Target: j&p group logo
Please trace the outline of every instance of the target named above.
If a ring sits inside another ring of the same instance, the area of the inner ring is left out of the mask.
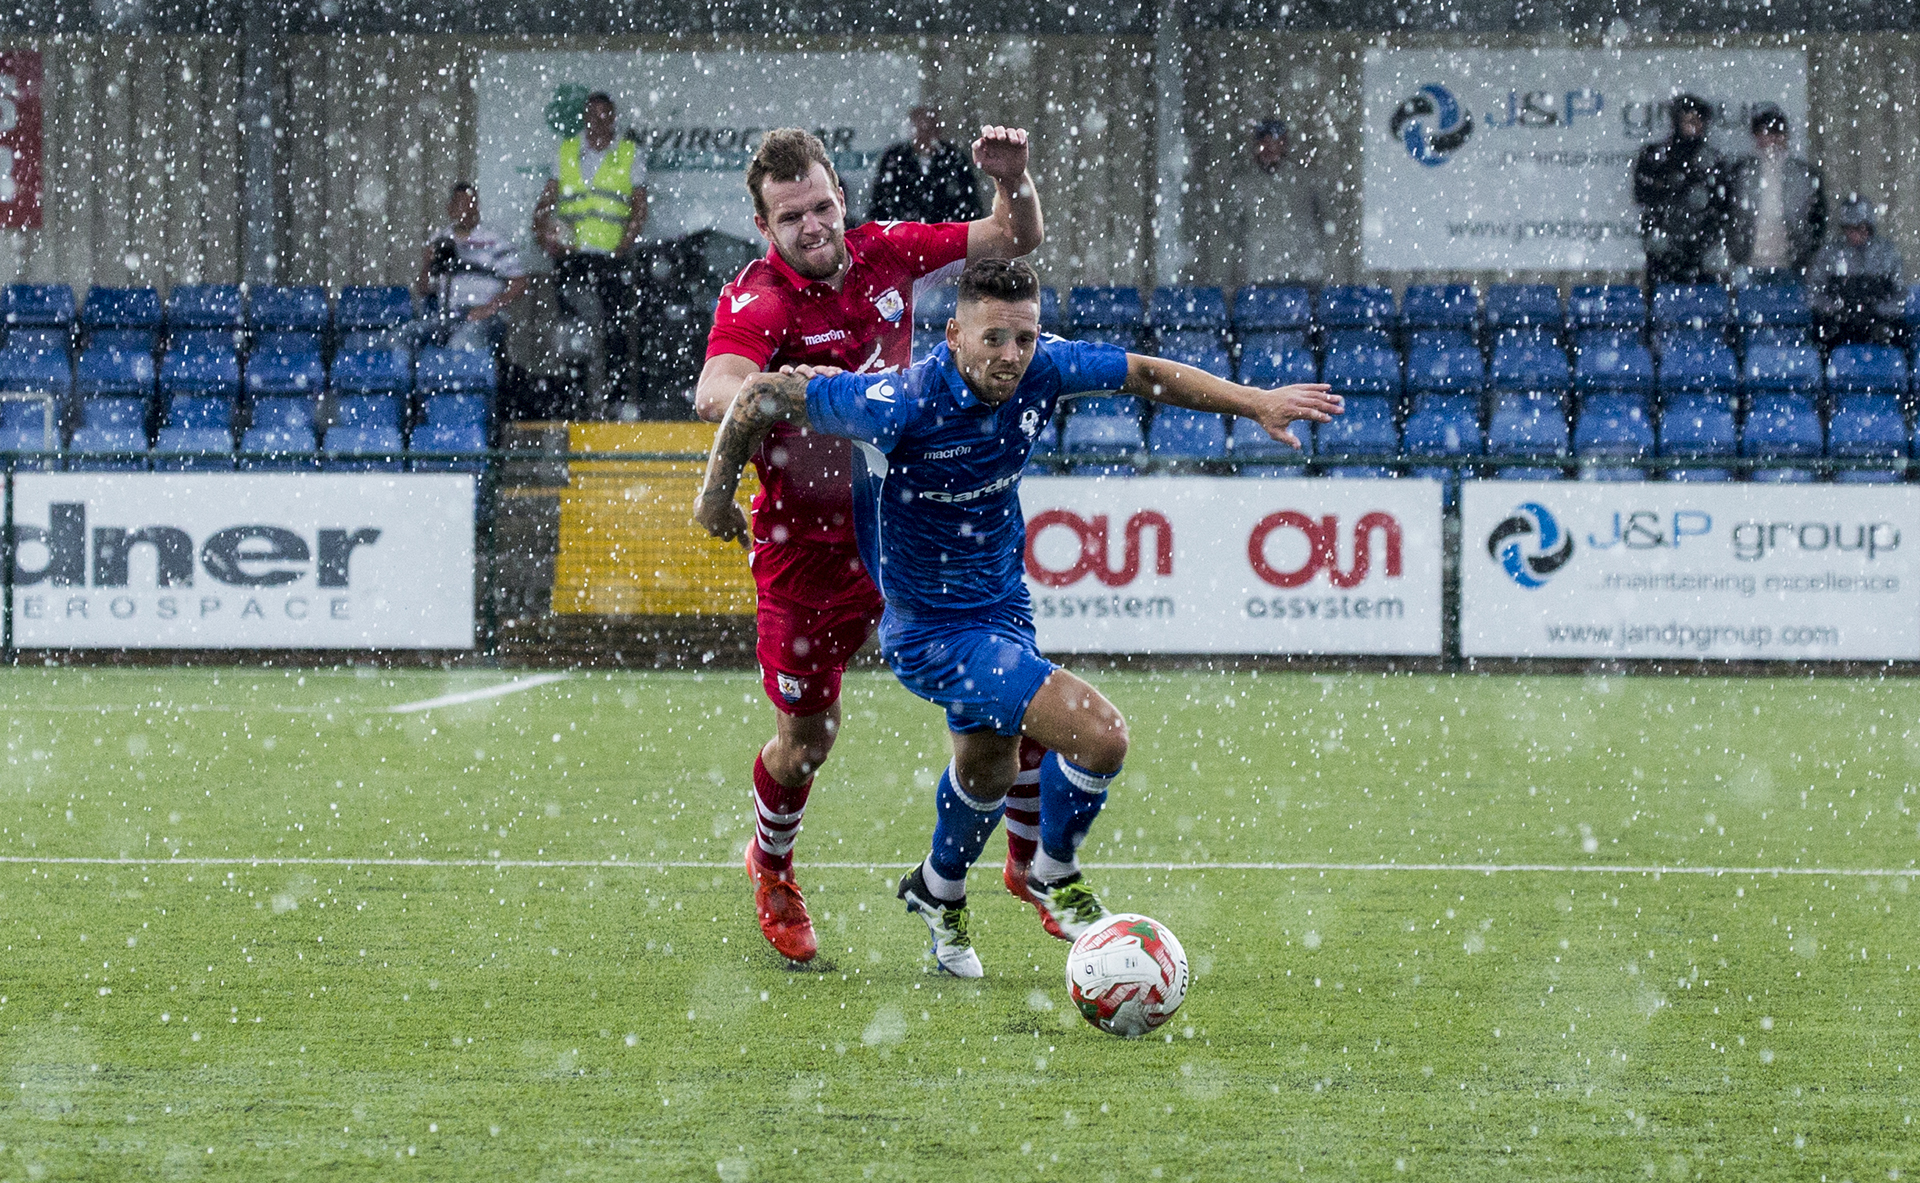
[[[1573,540],[1545,506],[1530,502],[1522,504],[1490,532],[1487,545],[1489,554],[1515,583],[1528,588],[1539,588],[1569,561],[1573,553]]]
[[[1467,143],[1474,130],[1473,120],[1449,89],[1437,84],[1427,84],[1400,103],[1390,121],[1390,134],[1401,140],[1408,154],[1424,167],[1434,168],[1444,164]]]

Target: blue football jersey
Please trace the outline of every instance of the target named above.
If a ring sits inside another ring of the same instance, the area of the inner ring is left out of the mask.
[[[895,614],[913,617],[950,616],[1002,605],[1029,606],[1023,577],[1025,525],[1018,498],[1019,476],[1061,396],[1118,389],[1126,379],[1127,354],[1117,347],[1044,336],[1014,396],[996,407],[976,399],[942,343],[902,374],[842,374],[809,381],[806,407],[813,430],[861,443],[869,463],[855,478],[856,531],[867,567]]]

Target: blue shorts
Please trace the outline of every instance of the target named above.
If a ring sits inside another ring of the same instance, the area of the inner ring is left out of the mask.
[[[996,610],[974,619],[931,621],[902,620],[889,608],[883,616],[879,632],[882,654],[903,686],[918,696],[947,710],[949,731],[966,734],[989,730],[1004,736],[1017,736],[1029,702],[1058,666],[1039,655],[1032,620],[1025,612]]]

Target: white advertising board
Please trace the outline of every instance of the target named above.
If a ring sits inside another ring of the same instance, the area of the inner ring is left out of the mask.
[[[531,243],[531,213],[543,184],[555,171],[560,132],[589,92],[603,91],[616,101],[619,134],[632,134],[648,154],[649,239],[673,238],[711,228],[758,242],[744,180],[745,167],[765,130],[795,125],[817,133],[828,146],[855,212],[865,210],[877,158],[889,143],[911,134],[906,113],[921,97],[920,64],[912,55],[883,52],[808,53],[690,52],[535,52],[485,54],[478,69],[478,177],[484,219],[524,244]]]
[[[12,615],[15,645],[24,648],[471,648],[474,644],[474,561],[475,479],[465,474],[22,474],[15,479],[14,511],[16,547]]]
[[[1778,104],[1791,122],[1794,151],[1805,152],[1807,71],[1804,51],[1699,48],[1658,51],[1590,50],[1368,50],[1363,65],[1363,236],[1365,266],[1386,269],[1628,270],[1644,267],[1637,211],[1631,200],[1630,171],[1638,149],[1669,134],[1668,102],[1679,93],[1696,93],[1719,109],[1712,141],[1731,157],[1751,153],[1748,120],[1756,103]]]
[[[1026,572],[1040,647],[1051,652],[1435,655],[1441,651],[1442,544],[1440,484],[1429,481],[1321,481],[1145,476],[1133,479],[1031,478],[1022,481],[1021,500],[1027,523]]]
[[[1500,482],[1468,482],[1462,495],[1461,650],[1468,656],[1647,658],[1920,659],[1920,491],[1899,486],[1876,487]]]

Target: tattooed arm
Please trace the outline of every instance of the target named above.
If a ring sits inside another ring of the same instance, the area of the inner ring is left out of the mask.
[[[704,484],[694,506],[693,522],[723,542],[738,540],[744,548],[752,545],[748,517],[735,500],[743,467],[776,422],[786,421],[803,428],[809,425],[806,407],[806,392],[810,372],[755,373],[745,381],[729,407],[719,429],[708,463]]]

